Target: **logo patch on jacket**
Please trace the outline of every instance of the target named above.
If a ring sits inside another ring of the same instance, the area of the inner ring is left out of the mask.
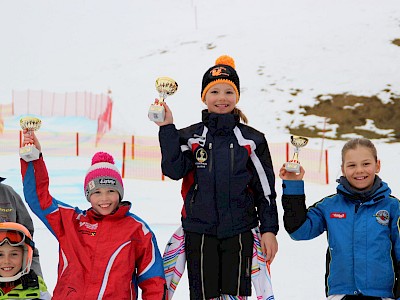
[[[79,228],[80,226],[79,232],[82,234],[91,235],[89,236],[94,236],[96,235],[96,231],[98,227],[98,223],[93,224],[86,222],[79,222]]]
[[[98,223],[93,224],[86,222],[79,222],[79,226],[81,227],[83,226],[90,230],[97,230],[98,226]]]
[[[388,226],[389,222],[389,212],[385,210],[379,210],[374,216],[379,224],[386,226]]]
[[[331,213],[330,214],[330,218],[345,219],[346,217],[346,213],[340,212],[333,212]]]
[[[207,152],[202,148],[201,147],[197,149],[195,153],[195,157],[197,161],[195,164],[197,167],[198,168],[205,168],[207,165],[207,163],[205,162],[208,158]]]

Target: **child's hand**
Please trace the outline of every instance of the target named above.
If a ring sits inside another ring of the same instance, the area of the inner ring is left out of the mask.
[[[29,144],[34,145],[41,153],[41,146],[36,136],[34,131],[30,131],[30,132],[26,129],[24,129],[23,132],[23,141],[22,145],[25,146]]]
[[[284,180],[302,180],[305,173],[304,167],[300,166],[300,173],[289,172],[285,169],[285,165],[283,165],[280,170],[279,173],[279,177]]]
[[[165,102],[160,103],[164,106],[165,110],[165,118],[163,122],[155,122],[158,126],[162,126],[170,124],[173,124],[173,117],[172,112],[169,107]]]
[[[276,254],[278,250],[278,245],[276,237],[274,233],[270,232],[266,232],[261,235],[261,245],[262,251],[266,256],[266,261],[268,261],[272,263]]]

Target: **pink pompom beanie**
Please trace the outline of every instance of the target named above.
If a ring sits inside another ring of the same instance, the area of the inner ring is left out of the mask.
[[[84,183],[85,195],[88,201],[90,201],[90,197],[93,192],[99,188],[109,188],[114,189],[118,192],[120,196],[120,200],[123,200],[124,190],[123,183],[121,175],[114,163],[113,157],[109,154],[105,152],[97,152],[92,159],[92,165],[88,170],[86,174]]]

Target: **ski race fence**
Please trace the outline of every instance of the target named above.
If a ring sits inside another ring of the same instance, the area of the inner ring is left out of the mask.
[[[97,145],[106,132],[111,129],[111,122],[113,102],[111,98],[111,89],[105,94],[96,94],[88,92],[69,92],[63,93],[49,92],[41,90],[35,90],[17,91],[13,90],[10,104],[0,104],[0,135],[4,130],[4,117],[19,115],[34,115],[46,117],[84,117],[93,120],[97,120],[97,130],[95,144]]]
[[[123,178],[127,178],[149,180],[170,180],[162,174],[161,167],[161,152],[157,136],[137,136],[104,134],[101,140],[97,140],[96,135],[87,133],[71,132],[46,132],[41,130],[37,133],[40,138],[41,144],[47,156],[76,156],[91,157],[98,151],[106,151],[113,155],[116,161],[121,160],[121,171]],[[301,149],[299,158],[306,172],[303,180],[321,184],[329,184],[328,169],[328,151],[312,149],[306,147]],[[21,146],[22,142],[22,131],[18,130],[4,130],[0,135],[0,155],[6,155],[15,154]],[[276,175],[278,177],[278,172],[283,163],[292,158],[294,147],[288,143],[269,143],[269,147]]]

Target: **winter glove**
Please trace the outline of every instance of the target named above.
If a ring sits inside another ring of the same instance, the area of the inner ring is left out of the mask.
[[[24,290],[30,288],[39,288],[39,284],[38,277],[34,271],[33,270],[29,270],[31,271],[27,274],[23,275],[20,279],[23,286]]]

